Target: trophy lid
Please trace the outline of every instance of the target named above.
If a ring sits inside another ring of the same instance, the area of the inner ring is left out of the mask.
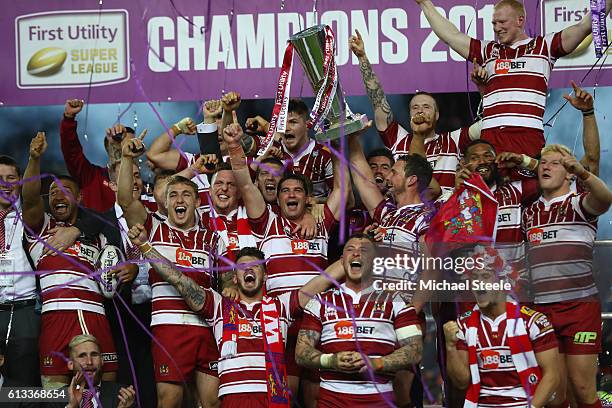
[[[289,39],[290,41],[294,41],[306,38],[319,33],[323,31],[324,33],[326,25],[315,25],[292,35]]]

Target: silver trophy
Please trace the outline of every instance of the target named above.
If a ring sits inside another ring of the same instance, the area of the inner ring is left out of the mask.
[[[325,69],[324,65],[325,51],[326,25],[317,25],[292,35],[289,40],[300,58],[302,66],[316,95],[324,82]],[[322,122],[323,131],[316,132],[315,137],[318,141],[332,140],[355,133],[363,129],[368,121],[367,115],[353,114],[346,103],[343,92],[338,79],[335,95],[331,95],[331,106],[327,115]]]

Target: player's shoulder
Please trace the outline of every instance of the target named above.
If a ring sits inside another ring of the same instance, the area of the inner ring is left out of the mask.
[[[473,310],[469,310],[459,315],[457,321],[461,324],[465,324],[470,317],[471,317],[474,312]]]
[[[520,314],[523,319],[528,327],[535,326],[539,327],[540,331],[545,330],[551,328],[551,324],[547,316],[543,313],[527,306],[523,305],[520,310]]]

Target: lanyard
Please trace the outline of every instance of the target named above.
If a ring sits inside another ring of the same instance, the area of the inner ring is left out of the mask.
[[[19,220],[19,217],[15,214],[13,223],[12,223],[8,236],[5,236],[4,247],[0,249],[2,254],[7,254],[10,250],[13,238],[16,231],[16,227]],[[2,221],[5,222],[5,220]]]

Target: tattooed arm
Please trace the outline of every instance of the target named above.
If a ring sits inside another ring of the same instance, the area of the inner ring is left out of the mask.
[[[407,369],[412,364],[416,364],[421,360],[422,354],[422,335],[416,335],[399,341],[400,342],[401,347],[390,354],[380,358],[381,367],[378,371],[390,373],[394,373],[400,370]]]
[[[320,331],[310,330],[305,330],[301,329],[299,332],[296,345],[296,354],[295,358],[297,363],[303,367],[312,368],[321,368],[320,360],[322,352],[317,349],[316,346],[319,342],[321,335]]]
[[[349,41],[350,48],[358,59],[361,74],[366,90],[374,111],[376,128],[380,131],[386,130],[393,120],[393,113],[385,95],[379,80],[372,68],[365,51],[364,43],[359,32],[356,30],[356,34],[351,37]]]
[[[147,233],[143,225],[137,224],[129,230],[128,235],[133,244],[137,245],[146,259],[147,259],[158,274],[161,277],[175,288],[183,298],[187,304],[193,311],[198,312],[203,308],[206,297],[206,291],[202,288],[192,279],[186,276],[181,272],[156,250],[148,241]]]

